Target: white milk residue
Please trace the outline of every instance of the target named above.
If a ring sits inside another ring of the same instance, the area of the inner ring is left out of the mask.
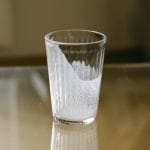
[[[97,106],[99,98],[99,90],[101,78],[97,71],[93,66],[93,68],[89,65],[84,65],[86,64],[82,61],[83,62],[78,61],[74,61],[70,64],[61,50],[58,46],[50,45],[47,43],[48,66],[50,83],[51,98],[53,113],[56,117],[65,119],[73,121],[78,121],[92,117],[96,115]],[[87,80],[87,79],[92,78],[96,76],[98,76],[97,77],[91,80]]]

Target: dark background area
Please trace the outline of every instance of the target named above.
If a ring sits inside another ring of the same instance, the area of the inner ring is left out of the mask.
[[[46,65],[46,58],[44,42],[44,35],[49,32],[56,30],[65,29],[85,29],[94,30],[105,33],[108,38],[106,46],[105,63],[143,63],[150,62],[150,1],[146,0],[125,0],[127,1],[119,0],[112,1],[106,0],[92,0],[94,1],[86,0],[66,0],[62,1],[54,0],[48,0],[40,1],[32,0],[28,1],[24,0],[0,0],[0,66],[29,65]]]

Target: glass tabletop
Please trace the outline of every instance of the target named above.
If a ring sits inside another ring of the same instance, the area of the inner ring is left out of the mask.
[[[49,87],[47,67],[24,67],[0,68],[0,149],[7,150],[92,150],[135,150],[148,150],[150,145],[149,143],[150,135],[150,64],[126,64],[124,65],[106,65],[104,66],[100,98],[100,103],[96,120],[94,123],[84,126],[66,125],[57,123],[53,121],[50,103]]]

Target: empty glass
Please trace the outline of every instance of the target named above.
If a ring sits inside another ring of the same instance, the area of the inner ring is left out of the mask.
[[[45,36],[45,40],[47,56],[50,86],[52,109],[54,119],[62,122],[69,123],[76,123],[87,124],[93,121],[96,117],[99,99],[100,86],[101,82],[103,64],[104,54],[104,49],[105,51],[104,45],[106,42],[106,36],[103,34],[95,31],[83,30],[60,30],[62,31],[57,31],[49,33]]]

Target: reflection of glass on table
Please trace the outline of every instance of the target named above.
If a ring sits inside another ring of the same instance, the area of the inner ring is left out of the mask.
[[[71,127],[67,125],[59,124],[53,122],[52,130],[51,143],[51,150],[86,150],[98,150],[97,133],[96,122],[93,123],[88,126],[71,126]]]

